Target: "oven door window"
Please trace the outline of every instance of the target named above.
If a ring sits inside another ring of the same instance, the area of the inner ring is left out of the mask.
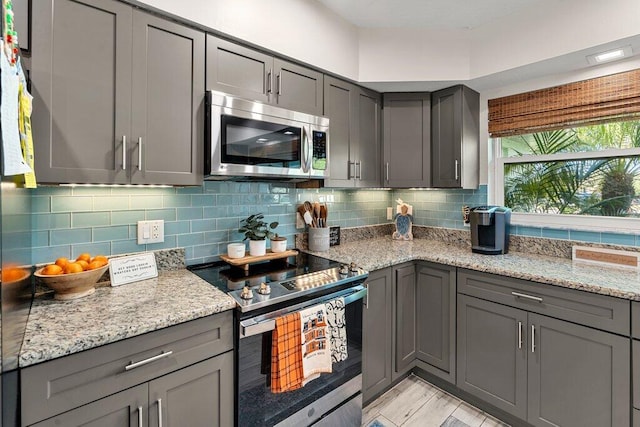
[[[231,164],[250,165],[285,168],[300,168],[302,164],[302,128],[294,126],[237,117],[229,115],[221,115],[222,162]]]
[[[262,334],[240,339],[238,350],[238,406],[237,410],[238,426],[271,426],[280,422],[351,380],[361,373],[362,351],[362,299],[346,305],[345,315],[347,334],[347,348],[348,356],[346,360],[332,365],[332,374],[320,374],[320,377],[309,382],[303,387],[296,390],[282,393],[272,393],[270,389],[270,380],[272,332],[266,332]]]

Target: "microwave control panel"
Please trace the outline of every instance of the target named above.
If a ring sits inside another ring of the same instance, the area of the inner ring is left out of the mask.
[[[327,170],[327,133],[322,131],[318,131],[314,130],[312,133],[313,153],[312,160],[312,168],[316,170]]]

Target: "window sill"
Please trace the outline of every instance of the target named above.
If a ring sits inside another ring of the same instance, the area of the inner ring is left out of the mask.
[[[632,234],[640,234],[640,219],[636,218],[612,217],[603,217],[580,215],[541,214],[523,213],[512,213],[511,224],[521,226],[547,228],[577,230],[596,232],[610,232]]]

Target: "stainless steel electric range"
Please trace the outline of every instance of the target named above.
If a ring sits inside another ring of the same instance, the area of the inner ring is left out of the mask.
[[[369,273],[354,265],[347,265],[305,253],[301,253],[294,257],[251,265],[248,271],[221,263],[216,263],[188,267],[192,272],[227,293],[236,300],[235,320],[236,360],[235,366],[236,408],[236,426],[247,426],[360,425],[362,410],[362,315],[367,293],[365,281]],[[347,359],[332,365],[332,373],[324,374],[299,389],[283,393],[272,393],[270,389],[271,369],[271,343],[276,318],[309,307],[339,298],[344,298],[347,336]]]

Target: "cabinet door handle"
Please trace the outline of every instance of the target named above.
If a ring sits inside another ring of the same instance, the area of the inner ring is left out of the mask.
[[[136,368],[156,361],[170,356],[172,355],[172,351],[167,351],[155,356],[136,362],[130,364],[126,366],[125,367],[125,371],[128,371]]]
[[[522,339],[522,326],[523,328],[522,322],[519,321],[518,324],[518,349],[521,349],[522,347],[523,342]]]
[[[535,325],[531,325],[531,352],[534,353],[535,353]]]
[[[355,175],[355,166],[356,164],[357,163],[348,161],[348,178],[349,180],[356,177]],[[352,167],[353,165],[354,173],[354,174],[350,173],[352,172]]]
[[[272,70],[271,68],[267,74],[267,94],[273,93],[272,92]]]
[[[138,140],[138,165],[137,167],[139,171],[141,171],[142,155],[142,137],[139,137]]]
[[[529,295],[513,291],[514,292],[511,292],[512,295],[518,298],[522,298],[527,299],[541,303],[543,302],[543,299],[539,297]]]
[[[456,158],[455,163],[455,180],[457,181],[459,178],[459,162]]]
[[[138,426],[141,427],[143,426],[143,410],[142,406],[140,406],[137,408],[138,416]]]
[[[162,427],[162,405],[161,400],[159,397],[157,400],[158,418],[158,427]]]
[[[356,167],[357,179],[360,180],[362,179],[362,163],[363,162],[360,161],[356,162]]]
[[[386,162],[385,168],[386,170],[386,180],[388,183],[389,179],[389,162]]]
[[[280,96],[282,95],[282,84],[281,73],[278,73],[277,78],[276,76],[277,90],[277,95]]]
[[[126,150],[127,148],[126,135],[123,135],[122,140],[122,170],[126,170]]]

